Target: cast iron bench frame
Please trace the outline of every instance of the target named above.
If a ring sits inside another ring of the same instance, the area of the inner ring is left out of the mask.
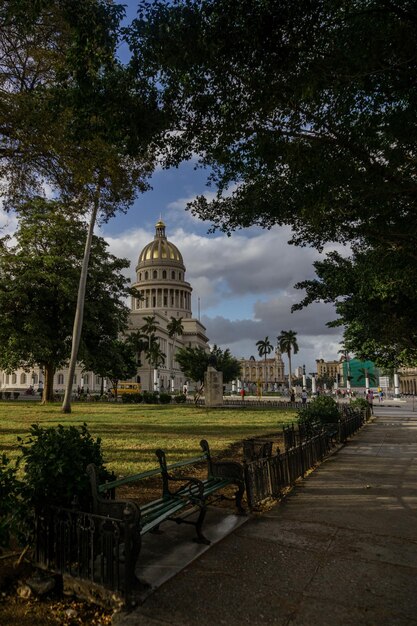
[[[220,492],[230,485],[235,485],[237,489],[233,497],[239,514],[246,514],[242,504],[245,487],[243,466],[237,462],[212,460],[208,442],[204,439],[199,442],[203,452],[200,456],[187,459],[167,465],[165,452],[161,449],[155,450],[159,463],[157,468],[109,482],[99,484],[96,466],[91,464],[86,468],[91,483],[93,513],[127,521],[130,530],[125,549],[129,551],[130,575],[134,576],[134,567],[140,553],[142,536],[149,532],[159,532],[159,525],[166,521],[195,525],[197,537],[193,539],[199,543],[210,544],[209,540],[204,536],[202,529],[208,504],[216,500],[231,498]],[[115,488],[159,475],[162,479],[162,498],[140,505],[132,500],[114,499]],[[207,464],[207,477],[201,480],[195,477],[180,475],[178,470],[194,465],[203,461]],[[195,509],[199,510],[198,518],[195,522],[179,515],[183,510],[187,515]]]

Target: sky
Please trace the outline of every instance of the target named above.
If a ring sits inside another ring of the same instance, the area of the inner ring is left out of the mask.
[[[141,195],[127,213],[118,215],[95,232],[108,240],[110,253],[130,260],[129,279],[135,281],[135,267],[142,248],[154,238],[156,221],[161,217],[165,223],[167,237],[181,250],[186,268],[186,279],[193,287],[192,308],[194,317],[198,317],[206,328],[210,343],[229,349],[235,357],[258,357],[256,342],[267,337],[275,348],[281,330],[292,330],[297,332],[299,351],[292,359],[293,367],[305,365],[307,373],[316,371],[316,359],[334,360],[339,357],[341,329],[329,329],[325,323],[336,318],[333,305],[321,303],[312,305],[302,311],[291,313],[291,306],[302,299],[304,292],[294,289],[294,283],[314,277],[313,262],[321,256],[315,249],[287,245],[292,232],[286,227],[275,227],[270,230],[251,228],[237,231],[229,237],[221,233],[207,234],[211,224],[199,220],[186,211],[187,203],[200,194],[214,194],[206,187],[207,171],[195,169],[195,162],[188,162],[175,169],[165,170],[158,168],[151,179],[152,190]],[[6,225],[6,232],[13,232],[17,224],[13,216],[7,216],[0,210],[0,227]],[[127,22],[135,16],[135,1],[127,2]],[[285,368],[288,373],[288,363],[284,355]],[[122,59],[126,52],[122,50],[120,54]]]
[[[192,308],[194,317],[199,317],[206,328],[210,343],[229,348],[235,357],[258,357],[256,342],[267,337],[275,347],[281,330],[293,330],[297,332],[299,351],[293,358],[293,366],[305,365],[307,373],[316,371],[316,358],[339,359],[341,329],[328,329],[325,323],[336,318],[333,305],[318,302],[301,311],[291,313],[291,306],[302,299],[304,292],[294,289],[294,283],[314,277],[313,262],[321,256],[315,249],[296,247],[288,244],[291,234],[290,228],[276,226],[270,230],[251,228],[237,231],[229,237],[221,233],[207,234],[211,224],[194,218],[186,209],[187,203],[200,194],[213,194],[205,185],[209,173],[202,170],[195,170],[195,163],[190,162],[170,170],[157,170],[151,181],[153,190],[141,195],[126,215],[118,215],[102,228],[102,234],[108,242],[112,253],[128,258],[131,262],[130,278],[134,281],[136,264],[141,249],[154,238],[156,220],[161,216],[165,223],[167,237],[181,250],[186,268],[186,279],[193,287]],[[126,23],[135,17],[136,1],[128,0],[126,4]],[[126,52],[122,50],[119,54],[124,61]]]
[[[154,238],[155,224],[161,215],[166,225],[166,236],[181,250],[186,268],[186,279],[193,287],[192,308],[194,317],[199,317],[206,328],[210,343],[229,349],[235,357],[258,357],[256,342],[267,337],[275,347],[281,330],[295,330],[298,334],[299,353],[293,357],[293,366],[305,365],[308,373],[316,371],[315,358],[334,359],[339,357],[341,333],[339,329],[329,329],[325,323],[336,318],[333,306],[323,303],[315,304],[301,311],[291,313],[291,306],[302,299],[304,292],[294,289],[295,282],[314,277],[313,262],[321,256],[314,249],[297,247],[287,244],[291,234],[290,228],[275,227],[270,230],[255,228],[238,230],[229,237],[221,233],[208,234],[211,223],[199,220],[186,210],[186,204],[198,194],[211,193],[205,185],[207,172],[194,170],[193,163],[187,163],[174,170],[157,170],[151,181],[153,190],[140,196],[126,215],[119,215],[103,226],[101,234],[108,241],[110,250],[113,254],[129,259],[131,263],[129,277],[134,280],[137,261],[142,248]]]

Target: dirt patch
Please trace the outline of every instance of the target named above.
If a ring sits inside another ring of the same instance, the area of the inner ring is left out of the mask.
[[[23,598],[18,595],[18,589],[25,585],[25,581],[31,577],[36,570],[27,560],[16,565],[16,555],[5,558],[3,554],[0,563],[0,625],[5,626],[41,626],[45,625],[58,626],[106,626],[111,624],[112,611],[107,611],[93,605],[63,596],[58,588],[52,591],[42,598],[33,597]]]

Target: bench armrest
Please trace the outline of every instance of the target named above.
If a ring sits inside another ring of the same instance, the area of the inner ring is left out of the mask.
[[[168,495],[177,495],[181,496],[180,491],[187,491],[189,495],[187,496],[192,500],[199,499],[203,504],[204,498],[204,485],[202,481],[194,477],[186,476],[179,477],[175,477],[167,473],[165,476],[167,482],[166,484]],[[176,492],[172,493],[169,489],[169,482],[181,482],[182,484],[180,488]],[[192,492],[192,488],[193,486],[197,487],[198,491],[198,495]]]
[[[139,507],[134,501],[128,500],[107,500],[101,498],[97,500],[95,513],[106,517],[110,517],[121,520],[126,519],[127,515],[131,522],[135,524],[139,523],[141,515]]]

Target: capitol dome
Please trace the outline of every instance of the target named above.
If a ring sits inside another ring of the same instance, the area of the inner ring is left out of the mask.
[[[136,268],[136,282],[133,286],[138,290],[140,297],[134,299],[132,309],[144,311],[149,309],[153,312],[158,310],[168,316],[191,318],[191,297],[192,289],[190,284],[185,279],[185,268],[182,256],[177,247],[167,239],[165,232],[165,223],[160,219],[156,224],[154,240],[146,245],[141,251]]]
[[[171,265],[171,264],[178,265],[185,270],[181,253],[175,245],[167,240],[165,233],[165,225],[163,221],[159,220],[156,225],[156,232],[153,241],[146,245],[141,252],[139,256],[137,269],[140,267],[145,267],[148,265],[153,265],[155,261],[161,261]]]

